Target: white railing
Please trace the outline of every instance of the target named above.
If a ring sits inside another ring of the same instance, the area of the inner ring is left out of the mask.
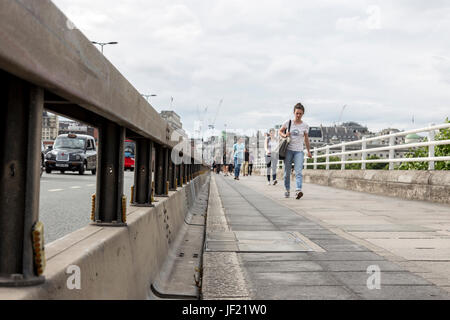
[[[329,145],[311,150],[314,162],[310,163],[306,163],[308,158],[305,151],[304,168],[310,168],[317,169],[317,166],[325,166],[326,171],[330,169],[330,165],[341,165],[341,170],[345,170],[345,164],[361,164],[361,169],[365,171],[367,163],[389,163],[389,170],[394,170],[394,163],[411,162],[428,162],[428,170],[435,170],[435,161],[450,161],[450,155],[437,157],[435,155],[435,146],[444,145],[450,145],[450,140],[435,140],[436,132],[440,129],[445,129],[450,128],[450,123],[438,125],[431,125],[428,127],[406,131],[398,132],[385,135],[361,139],[361,140]],[[395,150],[411,150],[412,148],[427,147],[429,147],[428,157],[413,158],[401,157],[395,157]],[[427,132],[428,141],[424,142],[395,144],[395,138],[417,133],[422,133]],[[381,151],[389,151],[388,158],[378,159],[367,159],[367,154]],[[388,140],[390,144],[377,147],[367,148],[368,143],[381,140]],[[257,159],[254,163],[254,168],[259,169],[263,169],[267,167],[264,159]],[[361,154],[361,160],[346,160],[346,156]],[[339,156],[341,161],[330,161],[330,156]],[[360,148],[348,151],[347,146],[360,146]],[[325,162],[317,162],[318,158],[325,158]],[[283,162],[279,161],[279,168],[283,168]],[[330,152],[337,149],[337,152]]]
[[[325,165],[325,169],[328,170],[330,165],[341,165],[341,170],[345,170],[345,164],[361,164],[361,169],[366,170],[366,163],[389,163],[389,170],[394,170],[394,163],[411,162],[428,162],[428,170],[435,170],[435,161],[450,161],[450,156],[435,157],[435,146],[442,145],[450,145],[450,140],[435,140],[436,130],[450,128],[450,123],[438,125],[430,125],[429,127],[400,132],[368,138],[364,138],[360,140],[331,145],[319,148],[314,148],[312,151],[314,161],[311,163],[307,163],[307,156],[305,152],[304,168],[311,167],[316,170],[318,165]],[[411,158],[403,157],[395,157],[395,150],[401,150],[422,147],[429,147],[428,157]],[[415,143],[395,144],[395,138],[408,135],[423,132],[427,132],[428,141]],[[367,159],[367,154],[381,151],[389,151],[389,158],[381,159]],[[367,143],[381,140],[388,140],[390,145],[372,148],[367,148]],[[361,154],[361,160],[346,160],[346,156],[354,154]],[[361,149],[346,151],[346,146],[360,145]],[[340,156],[340,161],[330,161],[329,156]],[[341,147],[341,152],[330,153],[330,149],[337,149]],[[326,158],[325,162],[316,162],[320,158]],[[319,152],[325,152],[320,155]]]

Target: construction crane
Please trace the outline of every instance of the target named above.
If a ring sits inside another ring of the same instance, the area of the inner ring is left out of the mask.
[[[222,104],[223,103],[223,99],[222,98],[219,102],[218,106],[214,119],[213,119],[211,124],[207,127],[210,127],[208,128],[214,130],[215,126],[215,123],[219,112]]]
[[[344,105],[342,108],[342,109],[339,116],[338,124],[340,124],[342,119],[342,116],[344,111],[347,106],[348,105]]]

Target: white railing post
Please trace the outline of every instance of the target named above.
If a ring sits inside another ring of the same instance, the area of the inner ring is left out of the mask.
[[[328,145],[326,148],[326,170],[329,170],[330,168],[329,164],[330,156],[329,158],[330,152],[330,148]]]
[[[346,155],[342,154],[341,157],[341,162],[344,162],[341,165],[341,170],[345,170],[345,163],[344,163],[346,160]],[[342,145],[342,149],[341,151],[342,153],[346,151],[346,149],[345,145]]]
[[[313,161],[313,169],[316,170],[317,168],[317,157],[318,153],[316,148],[314,148],[313,153],[314,158]]]
[[[430,145],[429,147],[428,145],[429,152],[428,157],[432,158],[433,157],[435,156],[435,147],[434,145]],[[429,132],[428,130],[428,138],[429,142],[435,141],[435,132],[434,130],[430,130]],[[435,170],[435,162],[433,161],[429,161],[428,164],[428,170]],[[430,126],[434,126],[434,124],[430,124]]]
[[[304,156],[304,160],[303,167],[304,165],[303,169],[307,169],[308,167],[308,163],[307,165],[308,158],[305,152]]]
[[[362,137],[362,153],[361,160],[364,161],[367,159],[367,154],[366,149],[367,151],[367,146],[366,137]],[[364,162],[361,163],[361,168],[362,170],[366,170],[366,163]]]
[[[389,152],[389,170],[393,170],[394,168],[394,162],[391,160],[395,158],[395,149],[390,149]],[[389,146],[391,147],[395,145],[395,137],[391,136],[390,138],[389,136]],[[395,132],[391,131],[390,130],[390,134],[392,134]]]

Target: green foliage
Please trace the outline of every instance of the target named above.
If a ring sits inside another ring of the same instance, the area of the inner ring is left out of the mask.
[[[400,165],[395,168],[401,170],[428,170],[428,162],[405,162]],[[409,158],[413,158],[428,157],[429,147],[419,147],[421,148],[411,149],[405,157]],[[442,145],[438,146],[435,146],[435,156],[437,157],[450,155],[450,145]],[[450,127],[445,129],[440,129],[438,134],[435,135],[435,140],[450,140]],[[450,170],[450,161],[437,161],[435,164],[435,170]],[[444,123],[450,123],[448,117]]]
[[[384,162],[382,163],[367,163],[366,165],[366,169],[369,170],[388,170],[389,168],[389,163],[384,163]],[[381,158],[375,155],[373,155],[369,157],[368,156],[367,160],[376,160],[381,159]]]

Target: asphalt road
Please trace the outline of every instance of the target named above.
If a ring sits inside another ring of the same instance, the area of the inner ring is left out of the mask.
[[[96,176],[88,172],[83,175],[69,172],[62,174],[56,172],[49,174],[44,172],[41,178],[40,189],[40,215],[39,220],[44,223],[45,243],[49,243],[89,224],[91,212],[91,197],[96,191]],[[127,204],[129,203],[130,195],[130,188],[133,183],[134,172],[125,171],[124,178],[124,193],[127,197]]]

